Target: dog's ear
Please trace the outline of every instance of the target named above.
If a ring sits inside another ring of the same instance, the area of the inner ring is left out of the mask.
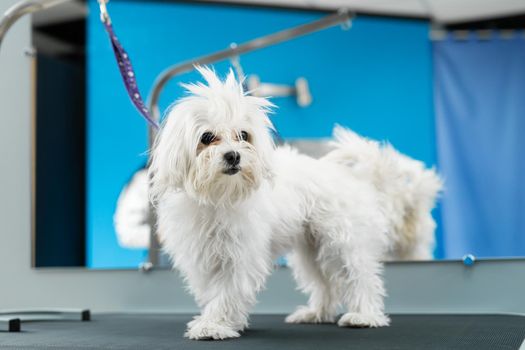
[[[253,143],[258,152],[261,165],[262,177],[270,181],[273,179],[274,171],[274,166],[273,157],[275,148],[275,144],[273,138],[273,133],[275,129],[268,115],[272,113],[275,105],[265,98],[250,96],[245,96],[249,112],[250,122],[254,127],[254,138]]]
[[[273,187],[274,181],[274,170],[273,163],[271,159],[271,156],[269,156],[264,159],[263,160],[263,169],[262,167],[263,173],[263,178],[265,178]]]
[[[168,191],[183,187],[184,180],[189,168],[190,164],[188,143],[191,142],[187,138],[185,127],[183,127],[182,116],[178,114],[177,107],[171,110],[156,139],[151,152],[149,171],[150,185],[150,198],[154,203],[159,200],[162,195]]]
[[[268,128],[263,127],[260,132],[254,138],[254,145],[256,148],[258,153],[261,166],[262,177],[268,181],[273,182],[274,172],[274,160],[273,158],[275,149],[275,145],[272,138]]]

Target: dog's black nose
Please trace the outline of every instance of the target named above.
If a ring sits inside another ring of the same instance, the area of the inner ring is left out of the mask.
[[[240,162],[240,155],[239,153],[234,151],[231,151],[224,154],[224,159],[227,164],[231,166],[237,166]]]

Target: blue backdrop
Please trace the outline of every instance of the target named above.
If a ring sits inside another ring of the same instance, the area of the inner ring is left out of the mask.
[[[428,39],[428,23],[421,21],[363,17],[355,20],[351,30],[344,31],[337,27],[243,56],[241,61],[246,72],[259,75],[263,81],[292,84],[298,76],[305,76],[309,81],[314,101],[309,108],[299,108],[292,98],[275,99],[279,108],[273,120],[282,136],[286,138],[317,138],[329,136],[334,123],[339,122],[369,137],[388,140],[402,151],[431,165],[435,164],[435,146],[432,89],[432,75],[431,46]],[[89,0],[90,13],[88,21],[88,72],[87,265],[95,268],[135,267],[144,259],[145,251],[123,249],[118,246],[112,222],[112,218],[118,194],[133,172],[145,162],[146,126],[129,101],[119,75],[108,40],[99,21],[96,0]],[[320,18],[323,14],[310,12],[217,5],[116,0],[109,3],[113,23],[121,41],[128,51],[136,69],[139,85],[146,96],[156,76],[169,65],[227,47],[232,42],[240,42]],[[171,82],[161,98],[161,108],[165,108],[182,93],[176,82],[198,80],[197,74],[191,73]],[[224,72],[229,63],[224,63],[215,67]]]
[[[509,39],[500,39],[496,32],[491,40],[480,40],[473,35],[466,41],[449,39],[434,44],[435,86],[435,95],[438,149],[440,168],[445,177],[446,187],[442,201],[443,233],[443,245],[446,258],[457,258],[467,253],[482,257],[493,256],[525,256],[525,250],[525,166],[525,41],[522,35]]]

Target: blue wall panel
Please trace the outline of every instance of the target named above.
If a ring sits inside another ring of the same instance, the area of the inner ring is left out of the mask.
[[[501,38],[496,31],[490,39],[480,40],[473,34],[464,40],[459,41],[451,37],[434,44],[436,120],[440,167],[446,180],[446,188],[442,200],[445,258],[457,258],[470,253],[478,257],[517,257],[525,255],[525,188],[522,183],[525,176],[525,140],[523,136],[525,129],[525,39],[517,35],[511,38]]]
[[[336,27],[243,56],[241,60],[246,73],[259,75],[262,81],[291,84],[301,75],[308,79],[314,101],[309,108],[299,108],[292,98],[275,99],[278,109],[273,120],[283,138],[317,138],[329,136],[334,123],[342,123],[369,137],[388,140],[402,151],[431,165],[435,164],[435,148],[432,97],[432,64],[427,22],[406,20],[363,17],[355,19],[351,30],[346,31]],[[96,1],[90,0],[90,14],[88,22],[88,95],[87,254],[88,266],[96,268],[135,267],[145,257],[145,252],[123,249],[118,246],[112,224],[112,217],[119,192],[135,170],[144,163],[147,144],[145,124],[129,102],[118,72],[108,40],[99,21]],[[144,95],[148,93],[156,76],[169,65],[227,47],[232,42],[240,42],[320,18],[322,14],[310,12],[201,4],[125,1],[112,1],[109,5],[114,26],[121,41],[128,51],[136,69],[138,81]],[[161,98],[162,110],[182,94],[177,82],[198,80],[196,73],[188,73],[171,82]],[[217,71],[224,72],[230,65],[226,62],[216,66]]]

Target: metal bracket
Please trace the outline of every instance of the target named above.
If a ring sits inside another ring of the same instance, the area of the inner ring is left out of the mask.
[[[21,323],[27,322],[38,321],[74,320],[85,321],[91,321],[91,312],[87,309],[31,309],[23,310],[19,310],[0,310],[0,326],[10,332],[19,332],[21,329]]]
[[[278,97],[295,96],[298,105],[302,107],[308,107],[312,102],[312,97],[309,88],[308,81],[303,77],[297,78],[294,86],[283,85],[271,83],[262,83],[257,75],[249,75],[247,82],[248,89],[252,95],[262,97]]]
[[[19,318],[11,317],[4,317],[0,316],[0,331],[16,332],[20,332],[21,328],[21,322]]]

